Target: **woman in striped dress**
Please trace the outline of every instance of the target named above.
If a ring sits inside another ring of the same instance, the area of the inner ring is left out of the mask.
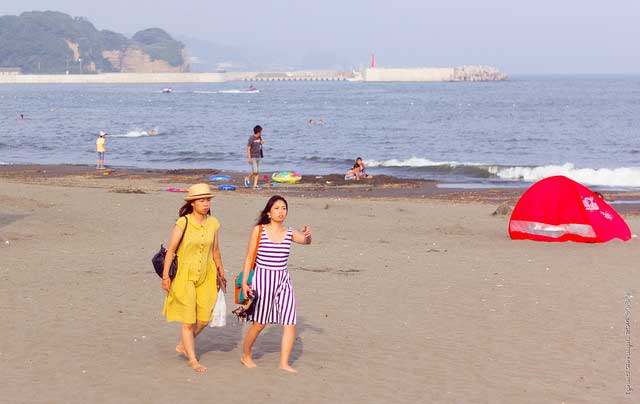
[[[267,324],[282,324],[284,328],[281,343],[280,368],[290,372],[297,372],[288,364],[295,338],[296,310],[295,299],[287,265],[292,242],[307,244],[311,244],[311,230],[306,224],[298,231],[284,225],[288,210],[287,201],[281,196],[276,195],[271,197],[262,211],[256,225],[253,229],[243,269],[242,292],[247,299],[255,291],[257,295],[255,310],[249,318],[253,323],[245,337],[241,361],[246,367],[253,368],[257,366],[251,357],[252,347],[256,339]],[[253,241],[259,236],[259,240],[254,268],[255,270],[252,284],[248,285],[246,281],[251,269],[251,262],[255,253],[256,246]]]

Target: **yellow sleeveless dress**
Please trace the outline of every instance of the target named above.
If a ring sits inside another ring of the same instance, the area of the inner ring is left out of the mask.
[[[171,284],[170,291],[166,297],[163,310],[163,314],[169,322],[174,321],[191,324],[210,321],[211,313],[217,298],[217,270],[213,258],[212,251],[215,234],[220,225],[217,219],[209,215],[204,225],[199,225],[189,214],[188,228],[177,252],[178,260],[178,267],[176,275]],[[185,217],[180,217],[176,222],[177,226],[184,231],[186,221]]]

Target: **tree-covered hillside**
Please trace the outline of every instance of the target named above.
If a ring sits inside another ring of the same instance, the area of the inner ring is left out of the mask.
[[[179,66],[184,63],[183,56],[183,50],[184,46],[182,43],[175,40],[167,33],[161,29],[157,28],[150,28],[136,33],[132,38],[133,42],[141,46],[144,51],[151,56],[152,59],[168,61],[171,66]]]
[[[131,40],[116,32],[105,30],[98,31],[87,19],[79,17],[74,18],[66,14],[52,11],[38,12],[24,12],[19,16],[0,16],[0,67],[20,67],[23,73],[69,73],[90,72],[107,72],[118,71],[119,67],[114,65],[104,57],[104,51],[117,51],[122,52],[131,47],[140,47],[154,60],[164,60],[173,66],[179,66],[184,63],[182,51],[185,46],[160,29],[154,28],[138,32]]]

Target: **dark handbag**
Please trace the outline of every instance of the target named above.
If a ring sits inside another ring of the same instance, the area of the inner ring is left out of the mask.
[[[158,276],[162,278],[166,253],[166,249],[164,247],[162,243],[159,251],[154,255],[152,259],[152,263],[156,272]],[[178,264],[177,259],[177,254],[175,254],[169,270],[169,276],[172,281],[175,278],[177,271]],[[186,232],[188,224],[188,217],[184,216],[186,221],[185,228],[180,239],[178,244],[176,248],[176,253],[178,249]]]
[[[252,291],[252,292],[249,296],[249,298],[244,300],[244,303],[231,312],[236,316],[238,321],[247,321],[248,317],[253,315],[255,310],[256,302],[258,298],[258,295],[256,291]]]

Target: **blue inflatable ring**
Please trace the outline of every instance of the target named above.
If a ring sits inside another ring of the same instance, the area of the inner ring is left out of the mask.
[[[209,175],[209,180],[212,181],[216,182],[217,181],[228,181],[232,178],[230,176],[224,175],[211,175],[210,177]]]
[[[235,190],[236,190],[236,186],[231,184],[222,184],[218,186],[218,190],[224,190],[222,191],[230,190],[228,191]]]

